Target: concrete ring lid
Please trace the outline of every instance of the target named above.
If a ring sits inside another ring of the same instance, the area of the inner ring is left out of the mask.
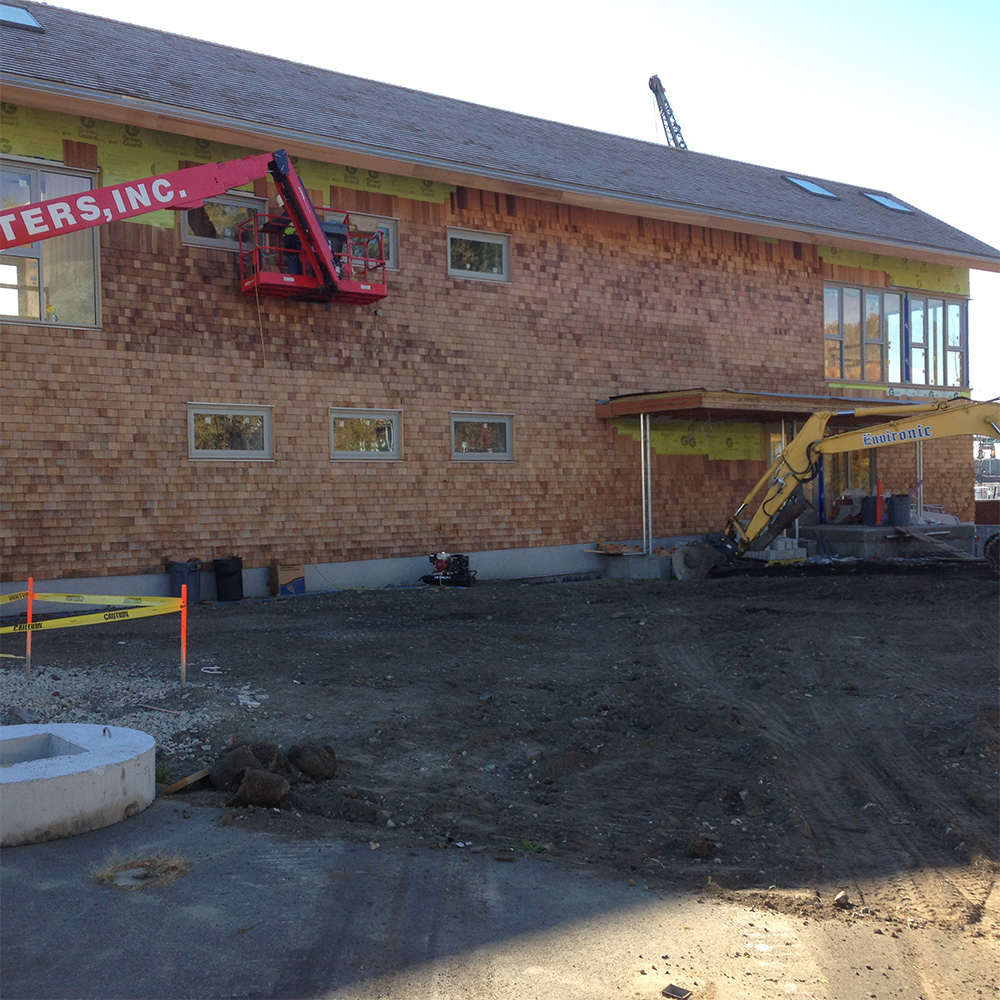
[[[137,730],[97,724],[58,724],[0,726],[0,795],[4,800],[0,815],[0,847],[47,841],[111,825],[144,810],[155,798],[155,741],[150,735]]]

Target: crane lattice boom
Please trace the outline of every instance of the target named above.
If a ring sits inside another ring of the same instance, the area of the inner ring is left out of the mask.
[[[668,145],[686,151],[687,146],[672,110],[667,100],[661,81],[657,75],[653,75],[649,80],[649,87],[656,99]]]

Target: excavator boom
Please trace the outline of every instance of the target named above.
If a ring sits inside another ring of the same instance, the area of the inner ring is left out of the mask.
[[[981,402],[957,398],[933,404],[876,405],[837,411],[820,411],[811,415],[802,428],[753,488],[728,522],[725,532],[720,536],[706,536],[705,544],[678,548],[673,561],[675,571],[681,579],[696,579],[706,575],[714,568],[750,550],[765,548],[773,538],[785,530],[810,506],[799,488],[816,477],[820,456],[961,435],[978,434],[1000,436],[1000,400]],[[873,417],[890,415],[894,418],[874,425],[830,433],[827,426],[834,417]],[[739,517],[750,506],[753,512],[745,523]],[[755,507],[751,506],[763,490],[763,497]]]

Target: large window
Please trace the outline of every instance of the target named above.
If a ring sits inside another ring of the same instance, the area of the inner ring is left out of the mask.
[[[509,415],[478,413],[452,413],[452,457],[456,460],[513,460],[513,417]]]
[[[335,460],[392,460],[401,458],[400,415],[399,411],[387,411],[356,409],[332,409],[330,410],[331,432],[331,457]]]
[[[189,457],[200,459],[256,459],[267,460],[273,458],[272,409],[268,406],[193,404],[188,404]]]
[[[965,310],[964,300],[948,299],[927,294],[828,284],[824,293],[825,374],[827,378],[869,382],[884,382],[957,388],[967,385]]]
[[[182,223],[183,243],[196,244],[239,249],[239,225],[253,216],[266,211],[266,201],[246,196],[229,194],[206,200],[201,207],[182,212]]]
[[[79,326],[97,326],[97,274],[96,229],[86,229],[0,252],[0,316],[31,322],[48,322]],[[4,211],[52,198],[65,197],[92,190],[92,175],[8,160],[0,162],[0,210]]]
[[[449,266],[448,271],[450,276],[499,281],[509,281],[509,238],[501,235],[454,229],[448,229]]]

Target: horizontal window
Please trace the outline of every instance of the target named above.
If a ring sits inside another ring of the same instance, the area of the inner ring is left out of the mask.
[[[203,459],[257,459],[268,460],[273,457],[272,408],[267,406],[188,404],[189,457]]]
[[[478,413],[453,413],[451,418],[452,424],[452,458],[456,460],[513,460],[513,417],[509,415]]]
[[[448,229],[449,272],[449,276],[499,281],[509,281],[509,237],[501,235],[454,229]]]
[[[378,233],[382,235],[383,251],[387,269],[398,269],[399,265],[398,250],[398,228],[396,220],[380,217],[352,213],[349,215],[352,237],[356,234],[373,233]],[[376,257],[377,244],[369,248],[368,253],[369,257]]]
[[[239,249],[239,225],[255,215],[266,211],[265,200],[229,194],[206,200],[201,207],[182,212],[182,223],[183,242],[187,244],[212,246]]]
[[[960,388],[967,385],[967,341],[965,301],[911,292],[828,284],[824,290],[824,323],[825,373],[827,378]]]
[[[331,436],[331,457],[335,460],[392,460],[401,458],[400,412],[359,409],[330,409]]]

